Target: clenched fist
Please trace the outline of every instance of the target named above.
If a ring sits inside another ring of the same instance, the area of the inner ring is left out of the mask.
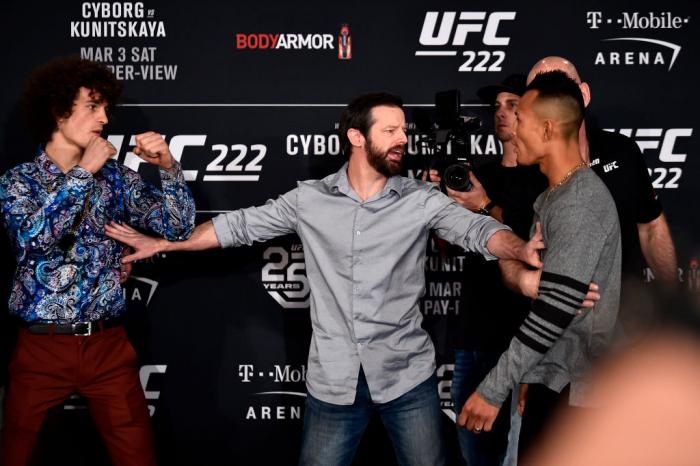
[[[166,142],[160,134],[152,131],[136,135],[136,146],[132,152],[147,162],[169,170],[173,163],[173,157]]]
[[[104,165],[108,160],[116,154],[116,149],[110,142],[103,138],[95,135],[90,141],[86,147],[80,162],[79,165],[93,174],[97,173]]]

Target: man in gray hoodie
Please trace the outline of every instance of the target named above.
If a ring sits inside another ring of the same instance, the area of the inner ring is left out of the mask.
[[[592,402],[587,376],[593,362],[604,352],[611,340],[619,306],[621,255],[619,223],[614,202],[607,188],[581,158],[578,148],[578,132],[584,113],[583,97],[577,84],[560,70],[537,75],[521,99],[517,114],[515,141],[518,163],[524,165],[538,164],[550,187],[535,201],[535,235],[541,236],[546,246],[543,256],[544,268],[540,271],[534,271],[510,261],[502,261],[503,278],[519,291],[528,294],[537,289],[530,312],[499,361],[467,401],[459,417],[459,424],[475,432],[489,431],[497,414],[511,387],[521,382],[530,384],[520,439],[520,452],[524,452],[538,435],[557,406],[590,406]],[[592,312],[579,313],[590,281],[599,285],[600,299]]]

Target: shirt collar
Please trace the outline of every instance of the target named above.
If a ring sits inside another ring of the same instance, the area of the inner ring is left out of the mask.
[[[394,191],[400,198],[403,193],[403,186],[402,177],[398,175],[394,175],[387,180],[387,183],[384,189],[386,191]]]
[[[50,182],[59,176],[63,174],[59,167],[53,163],[44,150],[40,150],[42,151],[35,157],[35,162],[40,172],[46,180]]]
[[[349,183],[348,176],[347,177],[348,161],[330,178],[330,186],[333,191],[342,193],[346,195],[353,191]],[[403,188],[402,177],[398,175],[389,177],[386,184],[382,191],[382,194],[391,191],[395,192],[400,198],[403,193]]]

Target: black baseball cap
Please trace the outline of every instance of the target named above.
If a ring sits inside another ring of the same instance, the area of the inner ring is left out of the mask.
[[[479,89],[478,88],[477,95],[482,101],[491,105],[495,102],[497,95],[502,92],[506,92],[521,96],[524,94],[526,87],[526,76],[522,74],[512,74],[507,77],[499,84],[486,86]]]

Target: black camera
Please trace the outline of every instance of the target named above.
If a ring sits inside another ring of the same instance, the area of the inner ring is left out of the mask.
[[[469,142],[470,135],[476,133],[481,127],[481,121],[478,117],[461,115],[461,102],[459,89],[435,93],[435,115],[433,119],[427,110],[419,107],[415,108],[412,114],[417,134],[417,146],[425,161],[422,165],[423,170],[436,169],[441,177],[441,187],[445,192],[445,187],[458,191],[469,191],[472,187],[469,177],[471,152]]]

